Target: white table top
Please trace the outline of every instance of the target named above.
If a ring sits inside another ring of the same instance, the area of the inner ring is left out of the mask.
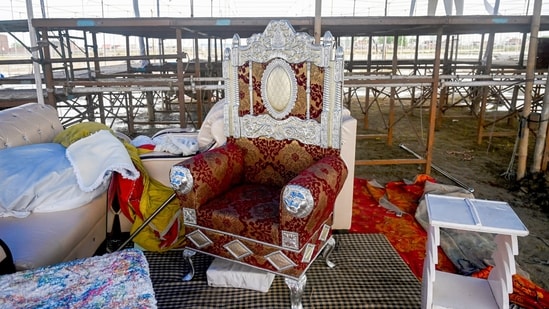
[[[441,195],[427,194],[425,197],[427,204],[427,209],[429,216],[429,221],[432,226],[501,234],[521,236],[528,236],[528,231],[520,219],[507,202],[495,201],[448,196]]]

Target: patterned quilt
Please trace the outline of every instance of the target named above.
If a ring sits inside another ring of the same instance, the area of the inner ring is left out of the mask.
[[[0,276],[0,308],[156,308],[156,300],[149,274],[149,268],[147,260],[141,251],[134,249],[130,249],[112,253],[58,264],[51,266]]]

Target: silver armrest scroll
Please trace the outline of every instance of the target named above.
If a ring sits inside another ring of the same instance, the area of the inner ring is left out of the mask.
[[[176,165],[171,168],[170,173],[170,182],[173,189],[177,192],[182,194],[186,194],[190,192],[193,186],[194,182],[192,175],[189,169],[185,167]]]
[[[284,189],[282,197],[286,210],[298,218],[302,218],[309,215],[314,207],[314,200],[311,193],[308,189],[298,185],[287,185]]]

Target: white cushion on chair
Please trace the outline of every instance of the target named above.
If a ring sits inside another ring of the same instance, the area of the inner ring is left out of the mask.
[[[334,222],[332,228],[339,230],[346,230],[350,229],[352,216],[353,190],[354,179],[355,161],[356,136],[357,128],[357,120],[353,118],[348,109],[344,108],[342,111],[342,127],[341,138],[342,145],[340,154],[348,169],[348,174],[344,184],[336,200],[334,210]]]
[[[262,292],[268,292],[275,277],[274,274],[230,261],[219,258],[215,258],[207,271],[207,275],[208,285],[214,287],[228,287],[241,288],[259,291]]]
[[[226,105],[226,101],[227,100],[223,99],[214,104],[206,116],[202,124],[197,137],[199,148],[202,149],[215,141],[213,148],[218,147],[225,143],[226,139],[224,132],[224,126],[223,122],[224,112],[224,106]]]

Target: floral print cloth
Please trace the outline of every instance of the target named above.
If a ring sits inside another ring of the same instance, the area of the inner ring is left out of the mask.
[[[156,300],[149,274],[149,265],[142,251],[135,249],[128,249],[122,251],[58,264],[51,266],[0,276],[0,308],[156,308]]]

